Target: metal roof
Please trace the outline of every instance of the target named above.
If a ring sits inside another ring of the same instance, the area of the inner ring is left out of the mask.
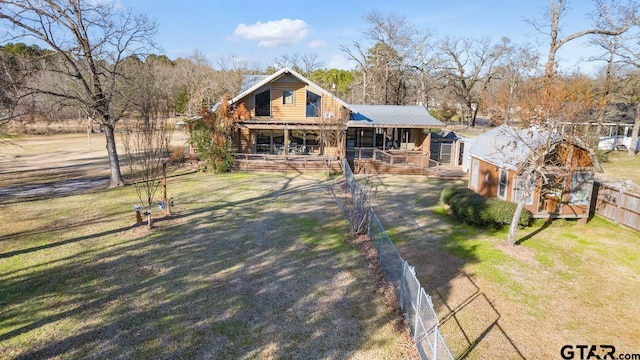
[[[533,149],[538,148],[546,144],[548,135],[548,132],[541,132],[535,129],[520,129],[504,125],[502,125],[485,132],[477,137],[469,149],[469,155],[493,164],[498,167],[516,171],[521,163],[524,162],[531,153]]]
[[[382,105],[349,105],[352,112],[350,119],[346,125],[350,127],[397,127],[414,128],[437,127],[444,126],[444,124],[429,114],[428,110],[422,106]]]
[[[549,131],[532,128],[521,129],[505,125],[501,125],[480,135],[475,139],[468,152],[469,155],[503,168],[510,170],[518,170],[520,166],[530,155],[534,150],[549,146],[554,146],[560,142],[567,141],[575,145],[588,151],[591,157],[595,170],[602,173],[602,169],[594,153],[584,144],[577,138],[568,139],[563,137],[558,134],[550,134]]]
[[[263,81],[269,77],[271,75],[243,75],[241,89],[240,88],[240,93],[244,93],[245,92],[257,84]]]

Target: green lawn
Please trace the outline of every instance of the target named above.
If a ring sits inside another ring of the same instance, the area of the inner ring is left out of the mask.
[[[519,245],[512,247],[506,245],[507,229],[497,230],[478,229],[461,223],[450,216],[438,202],[437,193],[447,182],[413,177],[384,176],[385,189],[377,199],[380,217],[403,256],[415,268],[418,276],[433,300],[441,320],[443,336],[454,355],[472,359],[530,359],[557,358],[561,347],[566,344],[613,344],[619,353],[637,353],[640,348],[640,324],[637,320],[640,306],[640,233],[616,225],[597,216],[586,224],[560,220],[548,224],[540,222],[518,232]]]
[[[338,208],[327,193],[322,176],[251,175],[235,174],[217,176],[201,173],[193,173],[169,178],[169,191],[176,204],[172,218],[161,219],[158,215],[152,231],[136,225],[133,207],[137,202],[132,186],[83,194],[0,203],[0,358],[204,358],[227,359],[252,358],[333,358],[337,359],[406,358],[413,353],[405,335],[395,330],[393,313],[375,294],[375,286],[359,253],[348,242],[348,227]]]
[[[599,175],[610,180],[617,181],[621,181],[632,180],[635,184],[640,185],[640,154],[635,156],[628,156],[627,152],[615,151],[608,153],[607,158],[610,160],[601,163],[604,173]]]

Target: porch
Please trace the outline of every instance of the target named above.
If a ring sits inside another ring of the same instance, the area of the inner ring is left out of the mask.
[[[303,174],[317,172],[322,172],[337,173],[341,171],[341,161],[336,159],[331,160],[322,156],[306,155],[294,153],[286,155],[282,154],[278,155],[266,154],[234,154],[235,161],[234,170],[242,172],[260,172],[267,173],[274,172],[291,173],[291,172]]]
[[[459,167],[442,164],[430,158],[430,152],[398,150],[383,150],[376,148],[354,148],[347,151],[347,158],[355,173],[368,173],[408,175],[419,175],[437,178],[452,179],[459,179],[466,178],[467,174]]]

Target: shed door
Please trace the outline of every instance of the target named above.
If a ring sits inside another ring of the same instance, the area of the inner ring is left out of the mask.
[[[450,164],[451,162],[452,148],[452,144],[450,143],[442,143],[441,145],[440,158],[439,162],[442,164]]]
[[[472,189],[477,190],[478,188],[479,168],[479,160],[474,158],[472,162],[471,173],[471,185]]]

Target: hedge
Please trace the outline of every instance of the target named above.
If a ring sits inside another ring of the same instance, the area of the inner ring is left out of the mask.
[[[457,187],[451,187],[447,186],[442,192],[440,198],[443,203],[449,205],[453,215],[464,222],[480,227],[489,227],[498,228],[510,224],[517,205],[517,204],[494,198],[486,198],[476,193],[469,189]],[[524,209],[519,220],[519,225],[526,226],[530,225],[531,214],[528,210]]]

